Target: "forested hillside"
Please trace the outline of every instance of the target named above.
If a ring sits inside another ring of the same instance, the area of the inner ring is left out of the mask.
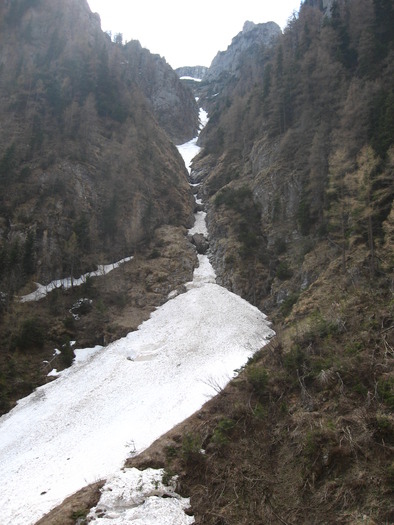
[[[44,1],[26,2],[3,2],[1,9],[1,106],[2,126],[0,138],[1,152],[0,163],[1,185],[2,256],[8,263],[1,265],[10,286],[17,287],[33,273],[39,281],[69,274],[73,259],[78,261],[77,272],[93,262],[87,255],[103,252],[115,258],[130,252],[134,245],[150,235],[156,226],[164,222],[184,223],[190,220],[191,204],[183,168],[175,149],[155,121],[152,111],[155,101],[140,84],[139,74],[149,77],[149,68],[173,77],[174,87],[167,110],[173,116],[166,119],[170,135],[182,141],[193,137],[197,124],[197,110],[192,95],[180,85],[176,75],[164,61],[151,55],[137,44],[125,46],[112,44],[108,36],[101,31],[98,18],[91,13],[86,2],[49,3]],[[150,90],[165,99],[164,82],[150,77]],[[156,198],[163,193],[161,185],[167,189],[167,197]],[[10,267],[15,275],[14,284],[9,278]],[[183,101],[176,96],[175,89],[183,96]],[[158,172],[158,163],[167,167]],[[182,121],[176,116],[181,110]],[[18,275],[19,266],[24,266]]]
[[[376,253],[387,244],[392,198],[392,148],[394,115],[393,96],[392,3],[363,1],[334,4],[330,16],[306,3],[297,18],[291,21],[275,49],[263,48],[244,57],[240,80],[232,77],[217,97],[205,99],[212,118],[200,141],[205,147],[195,167],[197,173],[208,166],[210,172],[204,184],[204,193],[211,198],[210,220],[215,244],[230,233],[238,249],[220,254],[223,280],[261,306],[280,302],[293,291],[276,274],[280,267],[283,275],[296,274],[295,287],[310,285],[316,276],[302,274],[300,261],[315,244],[321,242],[342,254],[342,270],[346,272],[346,259],[352,247],[365,246],[368,251],[368,266],[371,277],[382,266],[387,269],[389,252]],[[249,265],[258,285],[242,278]],[[247,216],[255,212],[257,219]]]

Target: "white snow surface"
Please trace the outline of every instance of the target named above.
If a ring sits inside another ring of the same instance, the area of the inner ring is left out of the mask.
[[[183,158],[187,169],[190,175],[191,172],[191,163],[193,158],[198,154],[201,149],[197,144],[198,137],[196,137],[186,143],[176,147]]]
[[[168,485],[164,485],[162,481],[164,470],[147,469],[143,471],[132,468],[123,470],[113,477],[104,487],[99,504],[89,513],[89,522],[99,525],[129,524],[131,523],[151,525],[188,525],[194,523],[194,518],[186,515],[184,511],[190,506],[190,499],[180,497],[175,491],[175,479]]]
[[[197,82],[201,82],[202,80],[203,79],[193,77],[191,76],[184,76],[180,77],[180,80],[191,80]]]
[[[74,278],[68,277],[69,278],[55,280],[46,285],[35,283],[37,287],[35,291],[20,298],[21,302],[37,301],[43,298],[52,291],[57,288],[61,288],[68,289],[72,287],[82,286],[89,278],[101,276],[105,275],[117,268],[122,264],[133,259],[133,257],[131,256],[107,265],[98,265],[97,270],[84,274],[78,278]]]
[[[208,236],[208,231],[205,219],[206,217],[206,212],[201,211],[196,213],[195,212],[194,218],[195,216],[195,222],[194,226],[190,229],[189,230],[189,234],[201,233],[202,234],[206,237]]]
[[[190,175],[191,172],[191,163],[194,157],[200,152],[201,148],[197,144],[198,136],[185,143],[176,147],[183,158],[187,169]],[[208,121],[208,113],[200,107],[199,115],[200,127],[200,131],[204,128]]]
[[[186,284],[187,291],[168,301],[154,312],[137,330],[105,347],[75,350],[76,358],[72,366],[62,372],[54,381],[36,389],[31,395],[19,401],[13,410],[0,418],[0,477],[3,486],[0,492],[1,523],[5,525],[32,525],[66,497],[89,483],[102,479],[108,479],[103,493],[106,515],[98,523],[149,525],[182,525],[194,522],[181,510],[186,503],[175,497],[163,499],[153,494],[141,505],[119,509],[119,505],[105,504],[105,498],[112,497],[118,500],[135,491],[135,476],[144,475],[119,471],[129,455],[143,450],[164,433],[199,409],[207,399],[216,393],[213,385],[226,383],[251,355],[265,344],[274,335],[264,314],[238,296],[215,284],[215,273],[207,257],[199,254],[199,267],[195,270],[192,282]],[[176,499],[181,506],[174,509]]]
[[[0,502],[3,524],[22,525],[32,524],[67,496],[89,483],[110,476],[121,467],[128,455],[128,444],[140,452],[157,438],[198,409],[213,392],[209,383],[219,377],[232,377],[234,370],[238,368],[273,335],[264,314],[236,295],[213,283],[214,274],[206,256],[197,271],[199,286],[167,302],[153,313],[150,319],[142,324],[138,330],[96,352],[87,351],[88,357],[84,360],[79,359],[53,382],[39,388],[0,419],[0,477],[3,481]]]

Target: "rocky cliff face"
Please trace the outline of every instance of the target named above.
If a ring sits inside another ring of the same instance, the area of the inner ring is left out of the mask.
[[[335,0],[305,0],[304,4],[313,7],[315,7],[323,11],[328,17],[331,15],[331,11]]]
[[[208,68],[204,66],[186,66],[184,67],[178,68],[175,70],[177,74],[180,78],[184,76],[202,80],[206,74],[208,70]]]
[[[101,31],[99,18],[91,12],[85,0],[38,0],[32,1],[17,0],[0,4],[0,113],[2,124],[0,132],[0,218],[2,270],[0,277],[6,293],[11,293],[32,277],[42,282],[71,273],[75,275],[98,262],[108,262],[131,253],[139,243],[149,240],[157,226],[164,224],[189,225],[192,219],[193,205],[182,160],[167,135],[180,140],[191,137],[196,126],[196,109],[193,98],[168,65],[136,44],[124,48],[115,44]],[[167,133],[156,122],[161,122]]]
[[[196,135],[198,130],[198,108],[191,91],[183,84],[179,80],[177,73],[158,55],[153,55],[147,50],[142,48],[138,41],[131,41],[123,47],[124,61],[124,69],[129,80],[137,84],[151,103],[151,108],[157,119],[159,124],[168,134],[171,139],[177,144],[185,143]]]
[[[233,39],[226,51],[219,52],[213,60],[205,76],[205,80],[210,81],[217,79],[223,74],[234,76],[239,76],[240,72],[239,67],[244,53],[261,46],[271,46],[281,33],[281,29],[275,22],[271,22],[259,24],[255,24],[247,20],[244,25],[243,30],[236,36]]]

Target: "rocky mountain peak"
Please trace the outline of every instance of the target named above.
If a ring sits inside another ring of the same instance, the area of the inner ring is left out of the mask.
[[[252,30],[256,27],[256,25],[255,23],[250,21],[246,21],[244,24],[242,32],[245,33]]]
[[[215,56],[205,77],[205,80],[211,80],[218,79],[224,73],[228,73],[232,76],[237,76],[239,72],[239,66],[242,60],[242,55],[253,47],[262,45],[267,46],[271,46],[276,40],[281,33],[279,25],[274,22],[256,24],[250,21],[246,21],[241,32],[233,38],[231,43],[228,47],[226,51],[221,51]]]

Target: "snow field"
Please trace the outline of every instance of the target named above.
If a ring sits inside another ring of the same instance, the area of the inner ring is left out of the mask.
[[[21,525],[32,524],[66,497],[88,483],[110,476],[122,466],[129,453],[127,444],[139,451],[150,445],[154,440],[190,415],[215,393],[209,385],[214,380],[231,379],[234,370],[243,365],[249,356],[266,343],[273,334],[264,314],[236,295],[211,282],[203,282],[205,274],[212,281],[212,267],[204,261],[195,273],[200,273],[200,286],[180,295],[164,304],[136,331],[102,349],[97,348],[95,352],[89,351],[86,360],[80,358],[83,350],[78,351],[79,359],[55,381],[37,389],[32,395],[20,401],[15,409],[0,419],[0,479],[5,480],[0,496],[0,504],[4,524]]]

